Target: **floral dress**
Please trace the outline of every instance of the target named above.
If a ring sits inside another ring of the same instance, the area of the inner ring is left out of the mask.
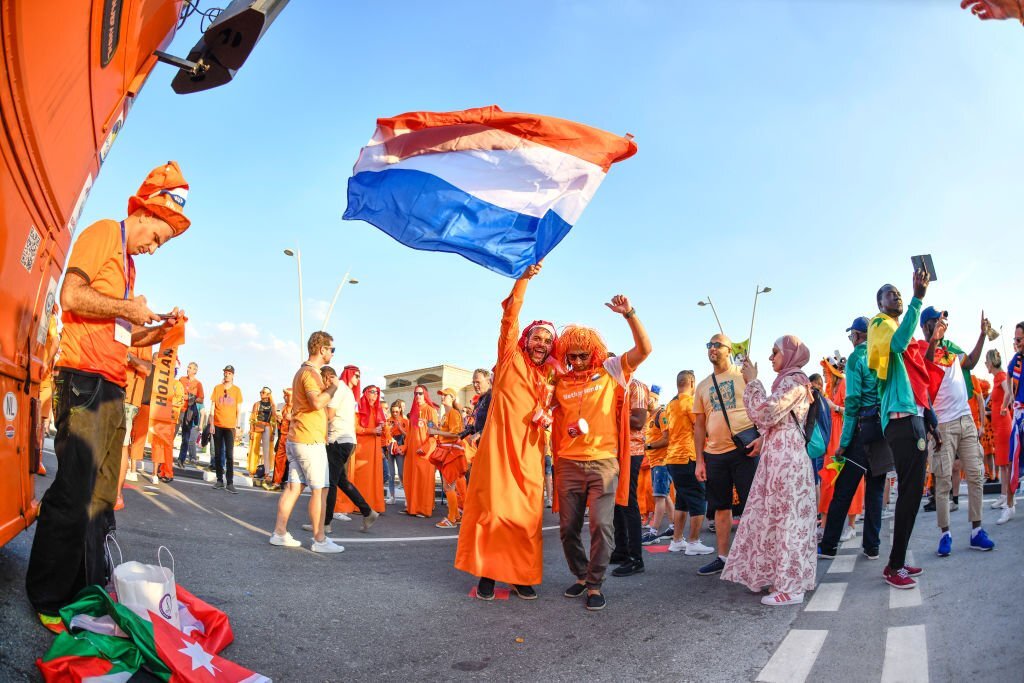
[[[816,557],[815,531],[816,521],[815,487],[811,461],[807,454],[802,428],[809,409],[810,399],[806,388],[792,376],[784,377],[778,389],[769,396],[759,379],[747,384],[744,393],[744,402],[748,414],[763,435],[760,460],[737,532],[721,578],[743,584],[757,592],[767,585],[778,592],[801,593],[815,587]]]

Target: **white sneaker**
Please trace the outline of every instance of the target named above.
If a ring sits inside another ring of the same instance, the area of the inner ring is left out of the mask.
[[[991,504],[991,509],[1007,509],[1007,498],[1005,495],[1001,495],[995,502]]]
[[[1014,518],[1015,514],[1015,507],[1006,507],[997,521],[997,524],[1000,525],[1004,524]]]
[[[286,547],[300,547],[302,544],[287,531],[284,535],[272,534],[269,541],[271,545]]]
[[[883,508],[881,515],[881,519],[888,519],[894,517],[894,512],[887,508]]]
[[[311,523],[307,523],[302,525],[302,530],[312,532],[313,528]],[[327,535],[332,533],[332,525],[329,524],[324,526],[324,531]]]
[[[326,538],[323,542],[312,541],[311,548],[313,552],[329,554],[336,553],[344,552],[344,547],[335,543],[330,538]]]
[[[152,485],[153,484],[159,484],[160,480],[158,475],[155,474],[150,477]]]
[[[367,517],[363,518],[362,526],[360,530],[361,532],[366,533],[370,528],[376,522],[380,515],[378,512],[371,510],[371,514]]]
[[[840,542],[844,542],[849,540],[854,537],[855,533],[855,529],[850,526],[846,526],[840,537]]]
[[[133,471],[127,471],[125,475],[125,480],[128,481],[134,482],[138,481],[138,474]]]
[[[692,542],[687,541],[685,547],[685,555],[689,556],[710,554],[714,552],[714,548],[703,545],[699,539]]]
[[[333,519],[344,521],[351,521],[351,517],[344,513],[336,512],[333,515]]]
[[[688,545],[687,541],[685,539],[681,539],[678,541],[670,541],[668,548],[668,552],[679,552],[683,551],[687,549]]]
[[[769,594],[761,599],[761,604],[772,606],[782,606],[802,603],[804,599],[804,595],[802,592],[798,593],[788,593],[777,591]]]

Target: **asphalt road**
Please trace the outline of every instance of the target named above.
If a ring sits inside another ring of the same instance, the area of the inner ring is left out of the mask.
[[[950,558],[936,558],[934,513],[920,513],[912,545],[915,561],[926,570],[917,591],[894,591],[881,582],[882,561],[868,561],[851,542],[834,562],[819,562],[819,587],[800,607],[766,608],[743,587],[694,574],[706,558],[646,551],[646,573],[632,577],[607,579],[608,608],[598,613],[585,612],[582,602],[560,595],[572,579],[564,564],[555,528],[545,531],[545,581],[535,602],[512,598],[485,603],[467,596],[476,580],[452,568],[455,536],[427,521],[389,511],[367,535],[357,533],[359,522],[335,522],[333,535],[347,550],[333,557],[268,545],[278,495],[248,488],[233,496],[200,481],[181,479],[154,487],[140,482],[126,493],[127,509],[118,514],[118,538],[127,558],[153,562],[160,544],[174,552],[178,583],[229,614],[236,639],[222,655],[278,681],[510,680],[591,681],[651,680],[692,681],[806,680],[811,681],[1020,681],[1022,664],[1020,590],[1024,576],[1024,518],[997,528],[997,512],[985,508],[988,530],[999,546],[991,553],[969,552],[965,506],[953,514],[954,552]],[[24,596],[23,585],[33,529],[0,549],[0,681],[40,680],[33,661],[44,653],[52,637],[38,624]],[[301,500],[290,530],[309,545]],[[557,519],[548,513],[544,527],[556,527]],[[39,478],[41,489],[53,478]],[[55,471],[53,455],[45,463]]]

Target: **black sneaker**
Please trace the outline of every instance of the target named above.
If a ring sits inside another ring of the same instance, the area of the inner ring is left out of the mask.
[[[606,601],[602,593],[588,593],[586,600],[585,607],[588,611],[598,611],[603,609],[606,605]]]
[[[623,553],[615,553],[613,552],[609,559],[609,564],[624,564],[632,561],[630,555]]]
[[[221,489],[225,488],[223,481],[217,481],[213,486],[214,489]]]
[[[481,578],[478,583],[476,594],[476,598],[486,601],[492,601],[495,597],[494,593],[495,581],[487,578]]]
[[[715,522],[711,521],[708,525],[708,530],[711,532],[716,532],[716,527]]]
[[[819,544],[817,554],[817,558],[820,560],[830,560],[836,557],[836,549],[826,550]],[[877,557],[877,551],[876,554]]]
[[[697,573],[703,576],[708,576],[720,573],[725,569],[725,563],[720,557],[716,557],[713,561],[701,567]]]
[[[535,590],[532,586],[524,585],[512,585],[513,592],[520,598],[526,600],[534,600],[538,598],[538,596]]]
[[[256,471],[253,476],[256,479],[265,479],[265,469],[263,465],[259,465],[256,469]]]
[[[229,493],[236,494],[238,493],[233,483],[229,483],[226,485],[226,489]]]
[[[588,590],[585,584],[574,583],[566,589],[563,595],[568,598],[576,598],[581,596]]]
[[[871,560],[879,560],[879,548],[867,548],[863,550],[864,556]]]
[[[923,511],[928,512],[936,512],[936,507],[935,503],[934,498],[930,498],[923,508]]]
[[[612,576],[621,577],[630,576],[644,572],[645,568],[642,561],[631,561],[621,565],[612,571]]]

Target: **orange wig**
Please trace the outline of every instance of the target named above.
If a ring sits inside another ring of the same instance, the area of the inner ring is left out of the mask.
[[[554,354],[559,362],[565,367],[569,366],[567,355],[572,349],[579,349],[590,352],[590,368],[600,367],[608,357],[608,349],[599,333],[594,329],[578,325],[570,324],[563,328],[557,339]]]

